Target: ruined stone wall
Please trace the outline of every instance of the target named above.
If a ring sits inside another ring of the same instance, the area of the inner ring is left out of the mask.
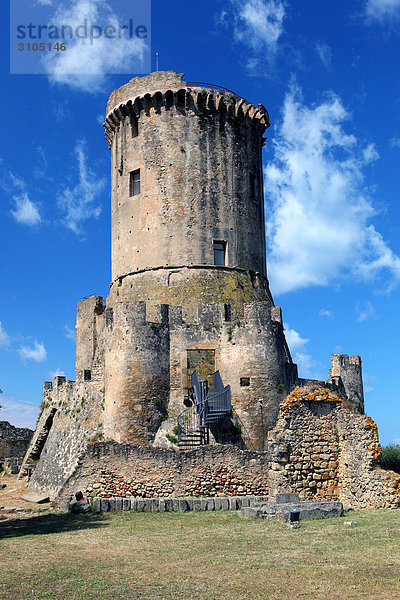
[[[16,427],[5,421],[0,421],[0,462],[6,458],[11,457],[23,458],[30,441],[33,435],[33,431],[28,428],[22,428]]]
[[[379,466],[380,447],[375,423],[368,417],[355,413],[349,406],[348,401],[342,398],[336,393],[318,386],[309,386],[302,388],[296,388],[280,405],[279,415],[276,425],[269,435],[268,446],[271,457],[270,486],[273,491],[295,491],[310,499],[339,500],[356,508],[373,507],[391,507],[400,505],[400,476],[394,473],[381,470]]]
[[[54,383],[45,382],[44,390],[43,411],[39,418],[37,426],[24,460],[24,464],[34,462],[38,462],[30,482],[30,488],[38,490],[44,490],[54,497],[65,481],[76,469],[80,455],[90,442],[98,441],[104,437],[103,426],[104,390],[99,390],[92,382],[82,382],[66,381],[64,377],[59,376],[54,378]]]
[[[85,495],[105,497],[118,496],[130,497],[201,496],[209,497],[226,496],[266,495],[268,491],[268,453],[244,451],[231,446],[200,447],[189,452],[177,452],[160,448],[138,447],[113,443],[97,443],[88,448],[87,452],[80,457],[80,464],[74,473],[59,492],[59,499],[73,494],[78,491],[83,491]]]

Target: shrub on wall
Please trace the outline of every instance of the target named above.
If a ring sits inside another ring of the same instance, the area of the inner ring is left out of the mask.
[[[400,474],[400,445],[391,444],[382,448],[381,465],[383,469],[395,471],[395,472]]]

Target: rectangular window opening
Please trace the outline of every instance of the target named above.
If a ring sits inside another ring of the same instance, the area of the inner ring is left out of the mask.
[[[226,242],[224,241],[214,241],[213,243],[214,261],[214,265],[221,266],[225,266],[226,264]]]
[[[140,169],[130,172],[130,196],[140,195]]]
[[[84,372],[84,381],[91,381],[91,370],[87,369],[85,369]]]
[[[131,115],[131,127],[132,137],[137,137],[139,134],[139,126],[138,117],[134,116],[136,115]]]
[[[224,319],[226,322],[230,322],[231,320],[231,313],[232,313],[230,304],[224,304]]]
[[[243,387],[249,387],[250,385],[250,378],[248,377],[241,377],[240,380],[240,386]]]

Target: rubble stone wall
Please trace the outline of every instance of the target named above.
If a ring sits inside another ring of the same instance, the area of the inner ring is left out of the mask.
[[[13,458],[11,457],[21,458],[24,456],[30,441],[33,435],[33,431],[28,428],[23,428],[15,427],[6,421],[0,421],[0,462],[6,458]]]
[[[392,507],[400,505],[400,475],[379,468],[379,459],[381,452],[376,425],[371,418],[356,413],[348,406],[347,401],[328,389],[310,385],[304,388],[297,387],[281,404],[277,424],[269,434],[269,449],[271,456],[270,487],[272,492],[291,491],[298,492],[307,499],[339,500],[356,508],[375,507]]]
[[[80,458],[77,469],[58,493],[59,500],[82,490],[87,497],[145,497],[202,496],[207,497],[230,496],[266,496],[268,491],[268,453],[241,450],[233,446],[200,447],[187,452],[177,452],[165,449],[133,446],[107,442],[93,444]]]

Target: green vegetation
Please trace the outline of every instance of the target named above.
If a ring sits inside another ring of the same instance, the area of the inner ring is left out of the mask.
[[[381,466],[385,469],[394,471],[400,474],[400,445],[391,444],[387,446],[382,447]]]
[[[280,522],[240,519],[236,512],[172,513],[127,513],[96,515],[63,515],[49,514],[0,523],[1,546],[0,563],[1,572],[0,593],[1,600],[100,600],[286,600],[290,598],[304,600],[394,600],[400,598],[400,511],[388,510],[354,512],[340,519],[305,521],[300,529],[289,529]],[[342,521],[356,521],[356,527],[345,527]]]
[[[278,383],[277,388],[278,393],[283,393],[284,389],[284,384],[280,383]]]
[[[242,431],[242,427],[239,421],[238,422],[237,418],[233,424],[233,425],[235,432],[239,435],[241,435]]]
[[[161,397],[160,396],[156,396],[153,401],[156,408],[161,409],[163,406],[163,401]]]
[[[178,427],[177,425],[173,427],[173,433],[175,436],[178,435]]]
[[[166,436],[167,440],[171,442],[172,443],[176,444],[178,440],[177,441],[177,437],[174,437],[176,436],[170,434],[166,434]]]

